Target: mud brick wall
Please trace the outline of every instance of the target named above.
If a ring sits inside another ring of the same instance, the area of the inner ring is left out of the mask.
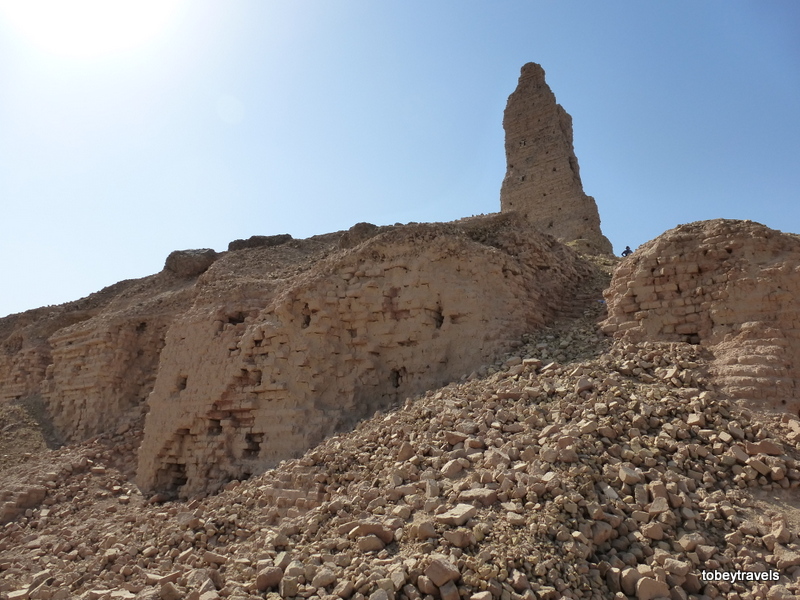
[[[609,315],[603,326],[606,333],[638,342],[646,340],[682,341],[708,346],[715,355],[714,370],[718,384],[730,395],[769,407],[798,413],[800,405],[800,302],[800,236],[780,232],[750,221],[714,220],[682,225],[667,232],[639,249],[616,269],[610,288],[605,292]]]
[[[224,256],[201,278],[204,286],[193,309],[170,328],[163,351],[139,457],[138,482],[143,489],[175,492],[183,496],[213,490],[232,478],[243,478],[301,453],[333,433],[351,428],[356,422],[407,397],[470,373],[510,346],[524,332],[537,328],[571,303],[572,291],[589,269],[573,252],[539,233],[517,215],[500,215],[457,225],[421,225],[402,227],[376,236],[348,250],[338,252],[298,280],[272,283],[272,291],[246,282],[234,286],[216,275],[227,267]]]
[[[47,368],[42,396],[48,401],[50,415],[57,429],[68,434],[69,439],[79,440],[116,427],[126,417],[140,413],[154,383],[160,353],[171,317],[161,318],[141,316],[133,321],[127,318],[97,319],[58,333],[50,338],[52,362]]]
[[[0,402],[35,398],[43,401],[55,431],[62,440],[79,441],[116,427],[126,420],[140,415],[155,381],[160,353],[168,327],[177,314],[191,307],[191,285],[162,273],[137,281],[122,282],[84,299],[63,305],[38,309],[0,319]]]
[[[546,82],[544,69],[536,63],[528,63],[522,67],[517,89],[509,97],[503,118],[507,171],[501,187],[501,211],[518,211],[540,230],[568,243],[580,240],[578,248],[596,253],[612,254],[612,246],[601,232],[599,213],[594,199],[584,193],[580,176],[578,161],[574,151],[572,119],[556,99]]]

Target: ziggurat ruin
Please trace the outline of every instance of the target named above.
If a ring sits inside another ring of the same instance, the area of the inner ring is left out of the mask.
[[[297,240],[283,234],[232,241],[227,251],[173,251],[160,274],[119,283],[81,300],[0,318],[0,403],[4,442],[0,467],[0,599],[93,598],[301,598],[315,600],[529,600],[557,598],[791,598],[798,592],[800,510],[776,504],[800,487],[800,308],[800,238],[747,221],[715,220],[678,226],[619,262],[601,231],[597,205],[583,190],[572,144],[572,121],[547,86],[541,66],[526,64],[505,111],[507,173],[501,188],[501,212],[447,223],[376,226],[360,222],[349,230]],[[703,568],[778,574],[772,582],[710,583],[698,575]],[[70,539],[69,528],[84,521],[99,527],[83,543]],[[37,434],[55,449],[22,454]]]

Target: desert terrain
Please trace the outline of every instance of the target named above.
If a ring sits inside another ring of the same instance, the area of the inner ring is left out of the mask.
[[[447,223],[368,225],[300,240],[282,233],[232,241],[227,250],[178,250],[169,255],[160,274],[124,281],[77,301],[0,318],[0,600],[215,599],[395,600],[703,599],[780,600],[800,596],[800,308],[800,237],[748,221],[718,219],[677,226],[622,259],[612,256],[594,199],[583,192],[569,117],[547,86],[541,66],[526,64],[505,113],[507,172],[501,191],[501,212]]]

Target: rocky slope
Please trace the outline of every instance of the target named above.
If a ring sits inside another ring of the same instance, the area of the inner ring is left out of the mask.
[[[0,531],[0,593],[9,598],[291,598],[531,600],[538,598],[791,598],[799,591],[800,559],[797,500],[800,423],[794,416],[754,412],[720,395],[709,378],[710,356],[702,347],[680,342],[635,344],[603,338],[595,324],[603,305],[594,301],[582,316],[520,340],[515,353],[443,388],[407,399],[400,407],[374,415],[351,432],[332,437],[302,456],[245,481],[229,483],[219,495],[182,502],[143,497],[131,481],[133,450],[141,438],[141,425],[38,456],[4,474],[4,491],[16,481],[27,508]],[[779,582],[703,582],[703,570],[779,573]]]

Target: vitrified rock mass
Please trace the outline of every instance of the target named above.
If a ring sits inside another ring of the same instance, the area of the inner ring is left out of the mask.
[[[594,199],[584,193],[573,145],[572,119],[555,98],[546,82],[544,69],[535,62],[523,65],[517,88],[510,96],[504,113],[505,147],[507,162],[507,171],[501,187],[501,210],[520,212],[537,228],[565,243],[573,242],[579,250],[605,254],[613,253],[611,242],[601,233],[599,213]]]

